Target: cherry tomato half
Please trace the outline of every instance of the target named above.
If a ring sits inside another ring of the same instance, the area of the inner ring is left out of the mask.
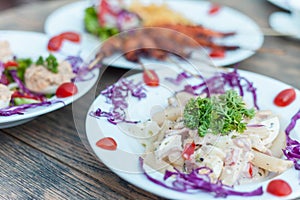
[[[96,147],[97,146],[101,148],[106,150],[110,150],[113,151],[117,149],[117,144],[115,140],[113,138],[109,137],[106,137],[101,139],[96,143]]]
[[[286,181],[279,179],[275,180],[270,181],[267,187],[267,192],[276,196],[286,196],[292,193],[292,190],[290,186]]]
[[[78,33],[72,32],[68,31],[70,32],[65,32],[60,34],[59,36],[66,40],[68,40],[74,42],[80,42],[80,35]]]
[[[296,93],[294,89],[292,88],[288,88],[290,89],[286,89],[282,91],[275,97],[274,102],[275,105],[282,107],[290,105],[295,99],[296,97]]]
[[[225,51],[221,49],[214,49],[216,50],[212,50],[209,55],[211,58],[224,58],[225,56]]]
[[[6,61],[8,62],[4,63],[4,67],[6,68],[11,67],[17,67],[18,65],[19,64],[15,61]]]
[[[75,95],[78,91],[78,89],[76,85],[75,84],[71,82],[66,82],[68,83],[64,83],[60,85],[56,91],[56,96],[59,98],[63,98]]]
[[[189,160],[191,159],[191,155],[194,154],[195,148],[196,146],[194,142],[190,143],[188,143],[186,144],[182,154],[182,156],[185,160]]]
[[[145,69],[143,73],[143,79],[145,84],[149,86],[154,86],[154,87],[159,85],[159,80],[158,75],[154,72],[156,71],[152,70]]]
[[[58,35],[59,36],[55,36],[50,39],[48,43],[48,47],[47,45],[49,51],[58,51],[60,48],[62,44],[63,40],[63,38],[62,37]]]
[[[212,4],[208,12],[209,15],[213,15],[219,12],[221,8],[218,4]]]

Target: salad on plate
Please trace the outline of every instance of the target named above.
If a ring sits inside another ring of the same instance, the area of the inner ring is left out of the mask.
[[[64,104],[63,98],[72,97],[78,93],[78,88],[75,82],[76,81],[93,78],[92,72],[89,76],[90,71],[88,68],[83,66],[83,60],[77,56],[69,56],[60,62],[51,52],[48,56],[40,56],[37,58],[32,58],[28,57],[24,58],[15,55],[10,46],[10,43],[6,40],[0,40],[0,117],[7,117],[15,115],[23,115],[27,109],[52,105],[55,104]]]
[[[90,108],[88,120],[98,121],[100,128],[106,123],[111,133],[105,133],[94,143],[90,143],[99,158],[108,163],[115,163],[107,160],[105,151],[112,151],[106,154],[112,156],[114,152],[124,155],[134,154],[131,162],[141,167],[139,172],[149,181],[163,188],[194,195],[201,191],[210,193],[217,197],[238,196],[245,196],[250,197],[261,196],[265,198],[272,197],[267,195],[287,197],[297,192],[294,185],[290,185],[284,174],[299,170],[300,146],[299,141],[291,136],[291,131],[296,125],[296,121],[300,118],[299,112],[293,115],[284,132],[281,120],[277,112],[259,107],[259,97],[254,83],[247,76],[235,69],[231,71],[222,71],[210,77],[206,78],[199,74],[194,74],[184,71],[172,77],[171,73],[158,70],[159,84],[150,85],[145,82],[145,74],[136,76],[136,78],[124,78],[100,93],[98,102]],[[274,100],[275,106],[287,107],[295,104],[295,90],[291,88],[278,94]],[[161,91],[161,87],[170,88],[172,84],[175,89],[171,93],[165,92],[164,96],[172,94],[165,100],[168,103],[158,109],[156,103],[161,101],[156,90]],[[127,137],[128,144],[132,144],[131,139],[137,140],[143,148],[143,153],[132,152],[129,147],[122,144]],[[135,181],[120,171],[126,165],[118,166],[110,165],[113,171],[131,182]],[[137,106],[142,105],[146,106],[146,115],[150,118],[138,118]],[[92,133],[87,132],[90,142],[95,140]],[[142,188],[158,193],[158,190],[152,190],[147,187],[146,181]],[[125,134],[126,138],[119,136],[115,134]],[[106,102],[99,106],[101,101]],[[253,182],[257,187],[253,187]],[[148,99],[148,103],[144,103]]]

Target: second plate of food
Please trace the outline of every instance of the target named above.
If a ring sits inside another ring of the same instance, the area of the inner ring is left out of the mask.
[[[160,10],[171,12],[174,17],[175,22],[171,22],[174,24],[183,22],[182,17],[190,23],[194,25],[200,25],[207,30],[217,33],[218,36],[225,32],[226,37],[216,38],[212,42],[208,40],[210,47],[208,49],[207,54],[211,56],[212,63],[217,66],[224,66],[236,63],[248,58],[254,54],[262,45],[264,40],[263,35],[258,26],[251,18],[236,10],[225,6],[215,5],[205,1],[186,1],[184,2],[176,0],[174,1],[165,1],[165,4],[158,4],[153,1],[140,1],[138,6],[134,5],[137,1],[124,1],[124,7],[132,13],[142,16],[143,12],[151,10],[154,14],[152,15],[161,15]],[[87,32],[86,30],[84,21],[86,8],[92,7],[97,14],[98,6],[93,6],[89,1],[79,1],[62,7],[50,14],[45,23],[45,32],[50,35],[54,35],[64,31],[77,31],[84,34],[89,38],[87,42],[97,43],[98,38]],[[118,60],[113,66],[125,68],[139,68],[139,65],[133,63],[124,58]],[[211,51],[211,47],[215,45],[220,49],[223,51]],[[181,28],[175,27],[177,28],[172,27],[173,30],[185,33]],[[116,53],[122,55],[122,49],[117,49]],[[134,13],[131,9],[135,6],[143,9],[135,9]],[[205,40],[203,44],[208,44]],[[186,34],[190,37],[192,35]],[[227,50],[225,52],[223,47]],[[109,61],[105,62],[109,64]]]
[[[77,55],[69,55],[57,53],[53,54],[48,51],[47,47],[49,39],[45,34],[36,32],[16,31],[0,31],[0,128],[6,128],[16,126],[31,120],[35,117],[48,113],[63,107],[71,103],[81,97],[91,89],[98,79],[99,70],[90,71],[84,67],[84,60]]]

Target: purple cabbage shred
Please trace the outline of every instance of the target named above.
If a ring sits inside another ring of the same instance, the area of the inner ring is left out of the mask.
[[[12,106],[7,108],[1,109],[0,110],[0,116],[4,116],[19,115],[23,115],[26,110],[26,109],[39,107],[42,106],[49,106],[58,103],[65,103],[62,101],[55,100],[51,101],[46,101],[38,103],[26,104],[21,105],[17,106]]]
[[[95,77],[95,75],[88,67],[84,62],[82,58],[78,56],[69,56],[66,58],[66,62],[67,61],[71,64],[73,72],[76,76],[74,80],[79,81],[86,81],[90,80]],[[89,77],[85,77],[88,75],[90,75]],[[95,66],[94,68],[96,68]]]
[[[300,170],[300,144],[297,140],[293,140],[290,136],[290,132],[295,128],[297,122],[300,118],[300,110],[292,117],[291,121],[287,127],[285,131],[286,137],[286,147],[283,151],[284,154],[287,158],[288,159],[294,162],[294,166],[296,170]]]
[[[183,80],[188,79],[192,77],[192,75],[191,75],[186,72],[183,72],[177,75],[179,76],[175,77],[177,78],[167,77],[164,79],[166,80],[174,84],[174,85],[178,85],[182,83]]]
[[[141,168],[143,173],[147,178],[147,179],[156,184],[166,188],[180,192],[192,193],[197,192],[200,190],[212,193],[217,197],[226,197],[230,195],[241,196],[258,196],[263,194],[263,189],[264,188],[260,187],[252,191],[246,192],[237,191],[233,190],[233,187],[228,186],[224,185],[219,181],[215,183],[210,182],[209,174],[212,173],[212,170],[206,167],[198,168],[193,170],[189,173],[185,173],[181,172],[177,169],[173,172],[166,170],[164,177],[164,181],[168,180],[169,178],[173,177],[172,184],[167,184],[150,176],[143,167],[143,159],[140,157],[139,159]],[[199,174],[198,172],[204,169],[208,172],[204,174]]]
[[[110,104],[112,105],[112,109],[108,112],[107,111],[103,111],[99,108],[95,111],[89,112],[90,116],[98,118],[104,117],[105,118],[111,123],[115,125],[120,122],[135,123],[137,123],[137,121],[132,121],[126,120],[126,110],[128,107],[128,103],[126,102],[126,98],[130,95],[140,100],[146,97],[145,88],[144,88],[142,83],[138,83],[136,84],[131,80],[125,79],[121,79],[116,83],[110,86],[100,93],[106,97],[106,103]]]
[[[221,94],[225,93],[225,86],[228,86],[233,89],[236,88],[239,90],[239,95],[244,96],[245,91],[249,92],[252,94],[253,98],[253,103],[255,108],[259,109],[259,107],[257,103],[257,98],[256,89],[253,85],[253,83],[248,80],[244,77],[243,77],[239,74],[237,69],[236,68],[231,72],[227,72],[229,73],[222,72],[215,75],[207,79],[202,78],[203,82],[197,85],[185,85],[184,90],[185,91],[195,95],[199,95],[205,93],[206,93],[208,97],[212,95],[213,94]],[[182,79],[183,74],[181,74],[175,79],[167,78],[172,82],[178,84],[183,78]]]

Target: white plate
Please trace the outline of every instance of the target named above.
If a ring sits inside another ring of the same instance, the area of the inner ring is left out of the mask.
[[[241,50],[231,51],[227,51],[225,58],[219,59],[213,59],[213,63],[217,66],[225,66],[239,62],[253,55],[257,49],[259,49],[262,45],[264,40],[263,35],[258,26],[253,20],[238,11],[228,7],[224,7],[215,15],[209,15],[207,14],[210,8],[211,3],[204,1],[197,1],[167,0],[166,3],[173,9],[181,13],[195,22],[209,28],[216,30],[228,32],[235,31],[237,35],[224,40],[224,44],[238,45],[243,48]],[[48,16],[45,23],[45,32],[50,35],[54,35],[64,31],[70,30],[85,33],[83,20],[84,14],[84,10],[91,5],[88,1],[79,1],[65,6],[58,9]],[[123,59],[119,59],[118,63],[114,63],[116,67],[127,68],[135,68],[139,67]],[[96,37],[90,37],[88,42],[92,42],[96,40]]]
[[[281,8],[286,10],[290,10],[288,3],[288,0],[268,0],[269,2]]]
[[[296,27],[291,18],[291,16],[289,13],[283,12],[274,12],[276,13],[272,13],[269,18],[269,23],[272,28],[273,29],[278,32],[284,35],[285,36],[289,36],[298,39],[300,39],[300,27],[298,28]]]
[[[87,114],[85,123],[87,138],[92,149],[96,156],[113,171],[119,176],[138,187],[160,196],[170,199],[215,199],[213,195],[200,191],[195,194],[188,194],[178,192],[164,188],[149,181],[141,172],[138,159],[139,155],[143,153],[144,149],[141,144],[127,133],[122,132],[118,126],[112,125],[105,119],[97,119]],[[299,108],[299,103],[300,91],[296,89],[297,99],[291,105],[282,108],[276,107],[273,103],[274,98],[281,90],[292,87],[286,84],[268,77],[250,72],[240,70],[239,73],[252,82],[257,89],[258,103],[261,109],[270,109],[281,118],[281,130],[285,129],[291,118]],[[150,108],[155,105],[166,106],[167,102],[166,98],[170,96],[174,91],[169,85],[163,84],[163,86],[152,88],[147,87],[147,98],[140,101],[129,98],[129,105],[128,112],[132,119],[148,120],[150,116]],[[293,192],[290,196],[279,199],[291,199],[300,196],[300,192],[298,182],[298,172],[292,168],[280,175],[276,176],[272,176],[266,180],[256,183],[234,186],[237,191],[251,191],[263,185],[264,194],[261,196],[248,197],[228,196],[227,199],[238,199],[245,198],[255,200],[257,199],[264,200],[274,199],[275,197],[266,192],[266,186],[271,179],[276,177],[287,181],[291,185]],[[110,151],[104,150],[96,146],[96,142],[104,137],[113,137],[118,145],[117,151]],[[108,110],[110,106],[105,101],[104,97],[100,95],[95,100],[91,106],[88,113],[95,110],[99,107],[104,110]],[[300,140],[299,130],[300,124],[298,123],[292,134],[294,139]],[[172,73],[169,71],[158,71],[161,81],[165,76],[170,77]],[[131,77],[133,80],[142,81],[142,75],[138,74]],[[162,178],[162,174],[156,173],[151,173],[151,177]],[[251,95],[246,97],[246,101],[252,101]]]
[[[48,56],[47,45],[49,38],[44,34],[35,32],[15,31],[0,31],[0,40],[7,40],[10,44],[13,53],[19,58],[28,58],[36,59],[40,56]],[[99,70],[92,71],[95,75],[90,81],[76,82],[78,89],[78,93],[71,97],[60,99],[65,103],[57,103],[46,107],[44,106],[27,110],[23,115],[18,115],[6,116],[4,117],[0,116],[0,129],[3,128],[11,127],[22,124],[40,115],[56,110],[65,106],[71,103],[79,98],[85,94],[96,82],[99,74]],[[52,98],[52,101],[58,98]],[[63,58],[63,56],[60,57]]]

